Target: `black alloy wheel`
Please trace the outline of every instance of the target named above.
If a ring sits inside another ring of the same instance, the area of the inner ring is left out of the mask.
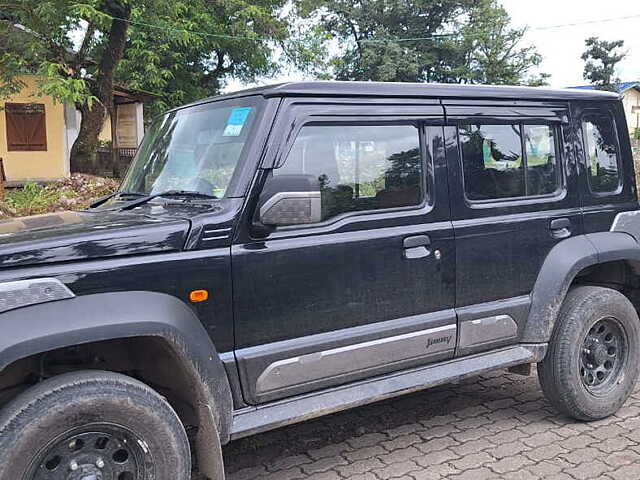
[[[584,340],[580,360],[580,373],[584,386],[590,393],[597,395],[607,390],[618,381],[627,360],[628,346],[628,338],[624,329],[618,320],[611,318],[604,318],[596,322],[589,330]]]
[[[49,442],[35,458],[27,478],[35,480],[145,480],[153,469],[153,459],[145,441],[123,426],[110,424],[92,424],[79,430],[66,432]]]

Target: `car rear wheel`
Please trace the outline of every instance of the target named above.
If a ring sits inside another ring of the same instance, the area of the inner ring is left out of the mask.
[[[571,290],[562,306],[545,359],[538,366],[538,374],[543,391],[553,406],[563,413],[580,420],[596,420],[612,415],[622,406],[632,392],[638,378],[640,355],[640,321],[633,305],[623,294],[612,289],[592,286],[580,286]]]
[[[166,400],[145,384],[124,375],[99,371],[84,371],[61,375],[45,381],[19,395],[0,412],[0,480],[141,480],[162,479],[189,480],[191,464],[189,445],[185,431],[178,417]]]

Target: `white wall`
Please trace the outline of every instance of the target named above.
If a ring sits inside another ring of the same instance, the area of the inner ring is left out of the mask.
[[[630,133],[633,134],[636,128],[640,128],[640,92],[636,89],[630,89],[625,91],[623,101],[625,112]]]

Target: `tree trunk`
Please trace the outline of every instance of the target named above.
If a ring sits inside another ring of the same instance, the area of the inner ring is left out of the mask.
[[[79,134],[71,149],[70,160],[71,172],[92,172],[96,167],[98,138],[104,124],[108,110],[113,101],[114,73],[123,56],[127,36],[128,22],[124,21],[130,17],[130,7],[125,5],[115,5],[106,13],[119,18],[113,20],[109,31],[107,44],[101,59],[95,76],[95,80],[90,82],[91,93],[99,100],[94,102],[90,109],[86,104],[79,107],[82,117]]]

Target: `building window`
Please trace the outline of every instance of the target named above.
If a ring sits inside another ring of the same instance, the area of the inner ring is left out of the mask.
[[[282,167],[274,170],[273,175],[304,175],[313,177],[320,184],[323,221],[344,213],[414,206],[420,205],[424,197],[424,177],[418,127],[410,125],[313,125],[303,127],[298,136],[286,161]]]
[[[7,147],[8,151],[47,151],[45,108],[44,104],[26,104],[6,103],[5,110],[7,137]]]
[[[503,124],[497,125],[484,124],[480,125],[460,125],[459,133],[463,157],[465,193],[468,199],[474,201],[542,196],[555,193],[560,185],[560,171],[558,163],[555,129],[548,125]]]

